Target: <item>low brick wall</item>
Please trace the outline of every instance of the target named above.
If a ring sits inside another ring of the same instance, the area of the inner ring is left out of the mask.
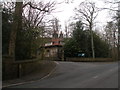
[[[68,58],[67,56],[66,61],[81,62],[104,62],[115,61],[111,58]]]
[[[19,61],[13,62],[15,63],[13,64],[18,66],[18,70],[17,74],[18,72],[18,77],[20,77],[31,74],[31,73],[35,72],[35,69],[36,71],[39,66],[39,60],[26,60],[24,61]]]
[[[39,60],[31,60],[19,61],[15,61],[10,57],[3,57],[2,60],[2,80],[6,80],[13,79],[27,75],[34,72],[38,67],[39,65],[39,62],[38,64]]]
[[[48,70],[49,67],[52,66],[53,63],[48,61],[41,61],[36,59],[32,60],[17,61],[15,61],[10,57],[3,57],[2,60],[2,80],[5,81],[3,80],[8,80],[17,78],[27,75],[33,74],[37,72],[41,72],[41,69]],[[44,66],[47,65],[47,68]]]
[[[16,72],[18,71],[17,68],[18,70],[18,66],[13,64],[13,58],[8,56],[3,56],[2,59],[2,80],[6,80],[5,79],[7,80],[11,78],[12,80],[15,76],[15,78],[18,76]]]
[[[48,60],[55,61],[62,61],[62,57],[61,59],[57,57],[44,57],[44,60]]]

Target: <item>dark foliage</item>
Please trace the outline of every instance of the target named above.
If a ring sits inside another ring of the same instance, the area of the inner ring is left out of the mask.
[[[91,42],[90,31],[88,30],[84,30],[84,28],[81,21],[78,21],[76,24],[76,26],[73,32],[73,36],[68,40],[65,42],[64,51],[65,49],[65,57],[92,57]],[[95,53],[96,57],[108,57],[109,50],[109,46],[106,42],[101,39],[100,38],[95,32],[93,32],[94,44]],[[83,54],[85,54],[85,56],[80,56]]]
[[[13,21],[13,16],[12,11],[11,13],[8,9],[4,8],[2,12],[2,54],[4,55],[8,54],[9,38],[10,39],[11,26]]]

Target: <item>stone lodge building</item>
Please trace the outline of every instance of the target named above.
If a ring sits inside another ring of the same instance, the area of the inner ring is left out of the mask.
[[[49,60],[61,60],[59,61],[64,60],[64,56],[63,43],[63,35],[62,30],[59,35],[58,32],[54,31],[54,34],[53,32],[52,38],[50,43],[46,43],[42,48],[44,48],[44,52],[43,55],[44,59]]]

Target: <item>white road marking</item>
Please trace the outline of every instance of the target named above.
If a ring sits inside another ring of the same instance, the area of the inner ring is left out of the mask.
[[[97,76],[92,77],[95,78],[95,79],[99,77]]]
[[[59,63],[55,61],[54,61],[58,66]]]

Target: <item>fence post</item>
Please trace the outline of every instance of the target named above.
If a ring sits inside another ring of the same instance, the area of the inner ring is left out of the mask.
[[[22,65],[20,64],[18,64],[18,77],[20,78],[22,74],[21,69],[22,69]]]

